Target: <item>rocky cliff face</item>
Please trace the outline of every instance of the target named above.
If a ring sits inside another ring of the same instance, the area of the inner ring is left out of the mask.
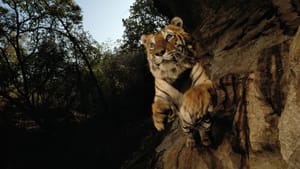
[[[182,17],[187,30],[191,33],[198,44],[205,46],[197,49],[199,59],[203,57],[204,62],[211,77],[218,87],[226,91],[223,114],[216,115],[213,128],[215,144],[210,147],[186,148],[185,143],[186,137],[181,130],[177,121],[173,123],[169,130],[155,137],[147,139],[150,143],[145,142],[138,157],[128,162],[123,168],[142,168],[187,169],[259,169],[263,168],[274,169],[300,169],[300,61],[300,20],[300,2],[296,0],[269,0],[265,1],[251,0],[228,0],[224,1],[202,0],[171,1],[165,0],[156,0],[154,4],[169,17],[178,16]],[[204,48],[210,53],[209,57],[202,56]]]

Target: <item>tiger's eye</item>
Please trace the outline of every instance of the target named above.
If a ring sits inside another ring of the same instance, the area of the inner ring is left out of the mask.
[[[173,37],[173,35],[171,34],[167,34],[166,37],[167,42],[168,41],[172,39]]]

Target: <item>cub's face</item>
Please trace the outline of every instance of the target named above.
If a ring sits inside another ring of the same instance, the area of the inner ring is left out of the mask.
[[[183,23],[180,17],[176,17],[172,19],[170,24],[165,27],[159,32],[153,34],[143,35],[141,37],[141,41],[145,48],[146,48],[147,58],[150,68],[150,70],[155,78],[163,79],[171,83],[177,79],[181,73],[187,69],[192,67],[193,58],[190,51],[192,47],[187,43],[191,43],[191,38],[189,34],[185,32],[182,27]]]

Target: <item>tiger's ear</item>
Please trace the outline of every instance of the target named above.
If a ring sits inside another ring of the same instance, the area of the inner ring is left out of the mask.
[[[170,24],[178,27],[183,27],[183,20],[179,17],[175,16],[177,17],[175,17],[171,20]]]
[[[145,35],[142,35],[140,39],[141,44],[143,44],[145,46],[147,42],[147,37],[149,36]]]
[[[146,48],[148,44],[149,43],[153,36],[153,34],[143,34],[140,39],[141,44],[143,44]]]

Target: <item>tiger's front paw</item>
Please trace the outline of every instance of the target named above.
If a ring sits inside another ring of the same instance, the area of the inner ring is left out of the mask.
[[[164,130],[167,123],[169,123],[175,119],[175,116],[172,111],[169,104],[167,102],[158,100],[160,101],[155,101],[152,105],[152,117],[155,128],[159,131],[160,131]]]

